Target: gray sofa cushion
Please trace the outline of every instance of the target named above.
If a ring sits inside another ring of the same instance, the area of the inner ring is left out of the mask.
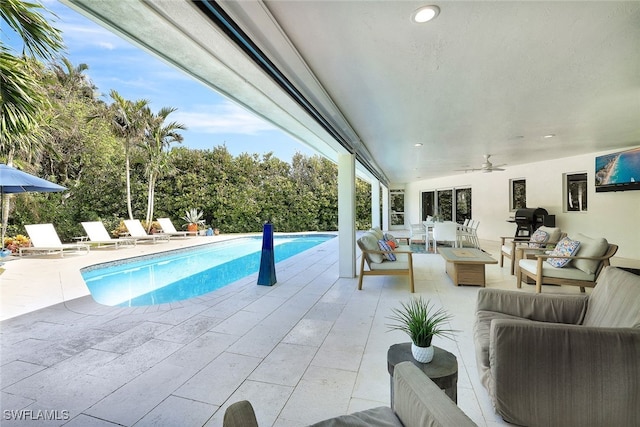
[[[407,427],[468,427],[477,426],[434,382],[430,380],[411,362],[402,362],[394,367],[394,397],[393,408],[403,425]]]
[[[640,280],[638,276],[626,271],[611,267],[607,267],[602,272],[595,287],[590,296],[587,310],[583,324],[586,326],[615,327],[640,328]]]
[[[481,381],[484,386],[488,389],[494,388],[490,384],[491,379],[489,370],[490,368],[489,351],[490,335],[491,321],[498,319],[509,319],[519,321],[527,321],[527,320],[516,316],[490,311],[478,311],[476,314],[476,322],[474,326],[474,340],[476,348],[476,358]]]
[[[340,416],[313,424],[309,427],[368,427],[372,426],[387,427],[403,427],[403,425],[398,419],[392,409],[388,407],[379,407],[346,415]]]
[[[411,362],[401,362],[395,366],[393,380],[394,394],[393,409],[386,407],[379,407],[347,415],[340,416],[314,424],[311,427],[369,427],[373,426],[390,427],[453,427],[477,427],[451,399],[432,381],[418,368]]]
[[[565,295],[537,294],[489,289],[479,289],[474,334],[478,369],[482,383],[486,386],[497,412],[507,421],[519,425],[541,426],[606,425],[640,425],[640,413],[637,403],[640,399],[640,363],[640,277],[613,267],[606,267],[601,274],[597,284],[590,295]]]

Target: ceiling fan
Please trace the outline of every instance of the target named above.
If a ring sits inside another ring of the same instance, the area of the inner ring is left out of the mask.
[[[484,173],[489,173],[495,171],[506,171],[501,167],[507,164],[494,165],[490,162],[489,158],[491,157],[491,154],[484,154],[484,161],[480,168],[466,169],[460,169],[465,172],[476,171],[481,171]]]

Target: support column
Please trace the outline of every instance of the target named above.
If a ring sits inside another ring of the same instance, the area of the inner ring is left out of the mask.
[[[355,222],[356,204],[355,197],[356,193],[355,188],[355,155],[351,154],[338,154],[338,227],[339,249],[339,277],[354,278],[356,274],[355,229]]]
[[[380,182],[377,180],[373,180],[371,183],[371,221],[372,227],[378,227],[382,228],[380,208]]]
[[[390,210],[390,193],[388,188],[382,185],[382,230],[390,230],[390,216],[389,218]]]

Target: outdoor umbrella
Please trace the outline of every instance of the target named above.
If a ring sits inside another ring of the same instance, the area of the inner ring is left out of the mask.
[[[30,192],[56,192],[63,191],[67,188],[24,172],[4,164],[0,164],[0,205],[5,206],[2,202],[4,198],[4,194]],[[5,228],[3,222],[2,227],[2,238],[0,248],[4,247]],[[0,217],[4,223],[4,214]]]

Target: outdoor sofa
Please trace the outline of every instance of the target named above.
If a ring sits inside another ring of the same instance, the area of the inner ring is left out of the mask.
[[[481,381],[488,391],[498,413],[508,422],[524,426],[640,426],[640,276],[614,267],[606,267],[590,295],[581,294],[573,295],[536,294],[494,289],[480,289],[478,294],[474,336],[478,368]]]

